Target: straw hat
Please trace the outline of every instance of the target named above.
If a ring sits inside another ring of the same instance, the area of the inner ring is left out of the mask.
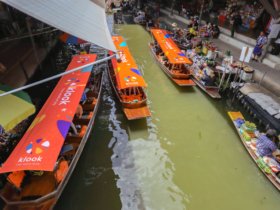
[[[214,77],[215,75],[213,70],[209,70],[209,72],[208,72],[210,77]]]
[[[276,136],[277,134],[276,130],[272,129],[268,129],[266,133],[267,134],[270,136]]]

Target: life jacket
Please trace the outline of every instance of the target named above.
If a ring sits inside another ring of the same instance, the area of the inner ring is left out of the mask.
[[[17,188],[20,189],[22,183],[25,176],[26,175],[24,171],[15,171],[11,173],[10,173],[8,177],[7,176],[7,180]]]

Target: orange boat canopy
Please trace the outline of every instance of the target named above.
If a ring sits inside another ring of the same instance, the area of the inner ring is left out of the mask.
[[[168,59],[170,63],[175,64],[192,64],[192,60],[191,62],[186,56],[178,47],[174,42],[171,37],[170,33],[168,31],[159,29],[151,29],[151,33],[152,33],[155,39],[158,43],[165,55]]]
[[[117,86],[118,89],[123,89],[131,87],[145,87],[147,86],[142,76],[141,72],[138,68],[128,48],[126,43],[122,37],[120,36],[113,36],[112,38],[117,50],[117,52],[120,58],[120,62],[119,62],[114,58],[113,57],[112,62],[114,70],[116,76]]]
[[[77,107],[80,101],[91,72],[92,66],[90,66],[64,76],[61,78],[46,102],[22,138],[6,161],[5,161],[0,169],[0,173],[4,173],[13,171],[32,170],[53,171],[55,165],[60,152],[69,129]],[[86,64],[95,61],[97,55],[80,55],[74,57],[66,70],[70,70]]]

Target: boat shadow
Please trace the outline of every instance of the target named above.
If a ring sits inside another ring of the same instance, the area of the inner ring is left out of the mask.
[[[139,131],[144,132],[148,130],[147,122],[147,119],[145,118],[141,119],[140,119],[128,121],[128,125],[129,127],[130,133],[141,132]]]
[[[195,93],[196,92],[195,87],[196,86],[179,86],[174,84],[174,85],[178,91],[178,92],[183,93]]]

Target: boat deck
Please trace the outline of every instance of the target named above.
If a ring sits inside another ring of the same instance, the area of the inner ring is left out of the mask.
[[[177,85],[182,86],[195,86],[196,84],[192,81],[194,80],[189,79],[183,80],[185,79],[173,79],[172,77],[172,79]]]
[[[36,197],[40,197],[52,192],[53,191],[55,190],[57,182],[52,172],[43,172],[45,173],[41,176],[30,176],[30,178],[26,184],[26,185],[22,190],[22,195],[23,199],[33,198]]]
[[[241,141],[251,157],[257,165],[258,167],[263,173],[271,182],[279,191],[280,189],[280,181],[274,173],[266,173],[264,169],[260,168],[257,161],[258,161],[259,157],[253,150],[246,142],[246,141],[240,132],[238,127],[234,124],[234,121],[239,118],[239,119],[243,119],[245,120],[243,116],[240,112],[228,112],[228,114],[230,118],[233,122],[235,128],[241,140]]]
[[[221,94],[220,96],[218,87],[214,87],[213,85],[213,87],[209,86],[208,87],[203,85],[195,76],[193,76],[194,80],[193,78],[194,81],[197,85],[198,86],[209,95],[213,98],[217,98],[217,99],[221,98]]]
[[[132,109],[126,108],[123,109],[126,116],[128,120],[133,120],[149,117],[151,116],[151,113],[148,107],[146,106],[143,107],[135,108]]]

